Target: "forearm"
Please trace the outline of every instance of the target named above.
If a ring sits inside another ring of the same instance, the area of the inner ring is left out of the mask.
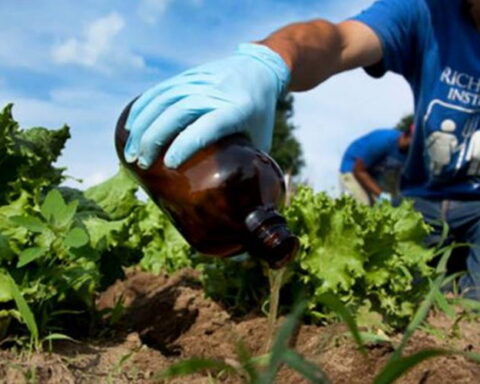
[[[382,189],[380,188],[376,182],[370,175],[367,171],[354,171],[354,175],[355,177],[362,186],[365,189],[370,193],[376,196],[378,196],[382,193]]]
[[[361,66],[370,65],[380,60],[382,55],[380,42],[374,33],[366,26],[358,22],[350,21],[339,24],[334,24],[324,20],[317,20],[308,22],[292,24],[281,29],[259,43],[267,46],[279,54],[284,60],[291,70],[291,76],[290,91],[301,91],[311,89],[331,76],[339,72]]]
[[[306,90],[314,87],[325,80],[332,75],[342,70],[341,65],[342,39],[337,27],[333,24],[326,21],[322,20],[290,25],[276,32],[261,43],[266,45],[273,50],[280,54],[287,64],[291,69],[291,77],[290,90],[295,91]]]

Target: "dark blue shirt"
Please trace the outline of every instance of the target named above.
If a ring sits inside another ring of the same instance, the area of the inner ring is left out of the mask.
[[[361,159],[368,170],[383,163],[390,157],[397,158],[401,155],[398,146],[398,142],[401,132],[394,129],[377,129],[357,139],[351,143],[344,154],[341,164],[340,171],[342,173],[352,172],[357,159]]]
[[[388,70],[402,75],[409,83],[413,92],[415,104],[416,128],[409,157],[406,163],[402,183],[402,192],[407,196],[418,196],[436,198],[480,198],[480,33],[476,28],[465,0],[380,0],[355,18],[372,28],[381,41],[384,53],[382,62],[366,70],[372,75],[379,78]]]

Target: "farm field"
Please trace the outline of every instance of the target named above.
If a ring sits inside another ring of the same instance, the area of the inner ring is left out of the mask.
[[[52,352],[21,354],[6,350],[0,353],[0,383],[146,383],[163,382],[155,378],[155,374],[182,359],[201,356],[224,360],[235,365],[235,344],[238,339],[243,340],[254,355],[263,355],[267,330],[267,320],[263,314],[253,314],[240,318],[232,317],[222,306],[205,297],[197,272],[186,269],[171,277],[130,270],[126,280],[117,282],[100,295],[97,305],[101,308],[114,306],[117,299],[122,295],[126,306],[125,316],[112,335],[103,337],[95,341],[74,343],[66,341],[56,342]],[[321,366],[333,383],[370,383],[392,353],[392,343],[368,343],[366,357],[361,354],[349,336],[346,327],[339,323],[326,326],[302,325],[294,338],[294,348],[309,360]],[[452,329],[453,321],[444,314],[438,312],[429,319],[446,339],[419,330],[405,349],[408,354],[427,348],[437,347],[450,348],[467,351],[480,352],[480,322],[473,320],[462,321]],[[477,383],[480,375],[480,366],[459,356],[447,356],[424,362],[400,379],[398,383]],[[171,379],[170,383],[244,383],[240,377],[223,373],[207,372]],[[309,383],[296,372],[283,368],[279,372],[275,383]],[[391,340],[394,345],[399,339],[399,335],[392,335]]]
[[[55,131],[43,128],[22,129],[13,118],[10,104],[0,114],[0,154],[0,180],[4,187],[0,191],[0,383],[247,383],[251,384],[294,383],[440,383],[477,383],[480,376],[480,349],[479,304],[456,295],[456,280],[463,272],[452,273],[449,261],[466,246],[442,242],[432,249],[423,242],[430,229],[408,201],[396,208],[385,202],[368,208],[347,197],[335,199],[299,184],[282,213],[301,243],[298,255],[281,274],[272,274],[266,264],[245,254],[227,259],[217,259],[198,254],[185,241],[153,201],[137,198],[138,186],[123,169],[104,182],[84,190],[64,187],[65,169],[54,166],[71,134],[67,125]],[[273,280],[281,285],[277,325],[268,322],[267,312],[275,313]],[[441,293],[450,285],[450,294]]]
[[[224,1],[184,0],[90,1],[86,2],[42,0],[29,7],[27,1],[1,0],[0,91],[0,384],[480,384],[480,50],[480,0]]]

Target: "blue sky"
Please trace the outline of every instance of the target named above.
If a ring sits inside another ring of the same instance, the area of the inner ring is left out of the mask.
[[[0,27],[0,104],[15,102],[14,115],[23,127],[40,126],[56,129],[66,123],[71,127],[72,138],[68,143],[59,164],[68,167],[68,174],[84,180],[82,185],[70,179],[69,184],[81,188],[97,183],[113,174],[118,164],[113,145],[113,131],[116,120],[124,105],[135,96],[156,83],[189,67],[229,55],[238,43],[262,38],[287,23],[321,17],[339,21],[353,15],[370,4],[372,0],[296,0],[142,0],[132,1],[98,0],[1,0],[0,5],[2,20]],[[361,69],[334,77],[312,91],[296,95],[294,123],[299,127],[296,133],[304,148],[307,164],[303,177],[318,190],[337,191],[337,171],[342,152],[351,140],[373,128],[391,126],[412,109],[412,99],[408,85],[397,76],[390,75],[381,80],[370,79]]]

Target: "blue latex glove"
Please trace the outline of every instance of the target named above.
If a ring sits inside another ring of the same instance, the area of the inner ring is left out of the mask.
[[[390,193],[386,192],[383,192],[377,197],[376,202],[376,203],[380,203],[384,201],[386,201],[390,203],[392,202],[392,195]]]
[[[138,162],[140,167],[147,168],[153,163],[161,147],[167,144],[173,139],[165,155],[164,162],[167,167],[176,168],[197,151],[223,137],[240,132],[246,133],[257,148],[266,151],[270,150],[277,99],[286,88],[289,81],[290,70],[279,55],[263,45],[253,44],[242,44],[234,55],[228,58],[191,69],[159,84],[142,95],[134,102],[125,125],[130,134],[125,149],[125,157],[128,162]]]

